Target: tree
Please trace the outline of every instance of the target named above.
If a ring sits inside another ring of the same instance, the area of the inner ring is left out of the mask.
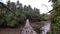
[[[60,27],[59,29],[60,25],[59,22],[60,24],[60,14],[59,16],[60,12],[60,2],[59,4],[58,0],[52,0],[53,2],[53,10],[51,11],[51,15],[52,27],[53,28],[52,31],[53,34],[59,34],[60,32]]]
[[[9,7],[6,9],[3,7],[2,11],[3,9],[2,13],[3,12],[0,16],[1,16],[0,19],[0,24],[4,26],[5,28],[5,26],[10,27],[20,26],[26,24],[24,23],[27,18],[32,22],[37,22],[41,20],[40,17],[41,19],[39,9],[36,8],[32,9],[31,5],[26,6],[25,4],[23,8],[22,3],[19,3],[19,1],[17,1],[17,4],[13,2],[8,1],[6,5],[5,3],[6,7]],[[9,9],[8,10],[8,8],[9,8]],[[10,10],[11,10],[11,11],[10,12]]]
[[[14,2],[11,2],[10,5],[10,7],[12,11],[16,11],[16,6]]]

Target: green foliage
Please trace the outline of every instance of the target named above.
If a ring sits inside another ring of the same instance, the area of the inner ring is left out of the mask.
[[[44,14],[41,14],[41,21],[46,21],[50,20],[50,15],[46,14],[42,13]]]
[[[37,28],[33,29],[39,34],[41,33],[41,32],[40,28],[35,27]]]
[[[8,15],[7,15],[5,19],[6,19],[7,26],[12,26],[12,27],[16,25],[15,15],[14,17],[12,13]]]
[[[57,0],[52,0],[53,2],[57,2]]]
[[[58,0],[55,1],[55,0],[53,0],[54,2],[53,3],[53,9],[51,13],[51,18],[53,30],[52,31],[53,33],[58,34],[60,33],[60,14],[59,16],[60,12],[60,5],[58,1],[57,3]]]
[[[50,34],[50,32],[47,32],[47,34]]]
[[[39,18],[41,18],[40,15],[39,9],[36,8],[32,9],[32,8],[29,4],[27,7],[25,4],[24,8],[21,3],[17,2],[17,4],[13,2],[8,1],[6,5],[10,10],[11,8],[11,11],[10,11],[7,9],[3,7],[2,9],[1,7],[2,11],[1,10],[2,14],[0,14],[0,25],[6,26],[9,27],[15,27],[17,24],[17,26],[24,25],[27,18],[28,19],[32,22],[32,21],[35,22],[42,20]]]

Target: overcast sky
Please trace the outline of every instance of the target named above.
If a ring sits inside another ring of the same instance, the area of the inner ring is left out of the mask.
[[[26,6],[31,5],[32,8],[36,7],[37,8],[40,10],[40,13],[46,13],[52,9],[52,5],[51,7],[52,3],[53,2],[50,2],[48,3],[49,0],[19,0],[21,4],[22,3],[24,5],[28,5]],[[1,0],[0,0],[0,2],[7,3],[5,2],[9,0]],[[16,2],[18,0],[10,0],[12,2]]]

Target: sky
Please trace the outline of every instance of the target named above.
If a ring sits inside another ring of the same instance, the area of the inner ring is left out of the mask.
[[[41,14],[43,13],[47,13],[48,11],[52,10],[52,5],[51,7],[52,3],[53,2],[50,2],[48,3],[49,0],[19,0],[21,4],[22,3],[24,5],[28,5],[26,6],[31,5],[32,9],[33,8],[35,7],[39,9]],[[0,2],[6,3],[8,0],[0,0]],[[15,2],[15,4],[17,0],[10,0],[11,2]]]

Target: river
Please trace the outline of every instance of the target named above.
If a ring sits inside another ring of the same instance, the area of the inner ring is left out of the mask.
[[[50,31],[50,29],[51,22],[50,21],[47,21],[43,27],[40,29],[42,29],[42,33],[40,34],[48,34],[46,33]]]

